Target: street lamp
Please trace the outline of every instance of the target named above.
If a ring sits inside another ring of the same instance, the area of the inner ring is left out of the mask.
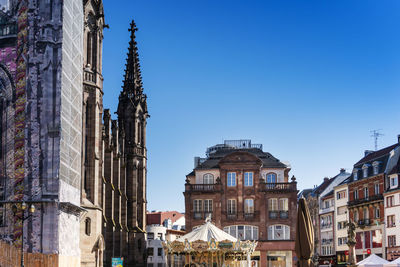
[[[22,234],[21,241],[22,239],[21,246],[21,267],[24,267],[24,254],[23,256],[24,250],[24,221],[31,217],[32,215],[35,211],[35,207],[32,203],[29,207],[29,210],[28,207],[28,206],[25,202],[22,202],[21,206],[20,204],[20,210],[22,211],[22,215],[21,217],[16,215],[19,209],[17,205],[15,203],[12,207],[12,210],[15,216],[22,221]],[[25,216],[25,212],[28,209],[28,211],[29,212],[27,216]]]

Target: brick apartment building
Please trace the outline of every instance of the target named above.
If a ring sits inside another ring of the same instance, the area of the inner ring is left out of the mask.
[[[384,203],[383,199],[385,174],[389,165],[392,152],[399,144],[395,144],[377,151],[365,151],[365,156],[355,164],[349,180],[349,200],[348,204],[350,219],[358,224],[356,231],[356,252],[357,262],[366,257],[369,253],[373,253],[381,257],[385,257],[384,226]]]
[[[251,140],[230,140],[207,149],[207,158],[195,157],[195,169],[187,175],[184,194],[185,198],[185,210],[186,230],[191,231],[193,227],[203,224],[206,217],[211,216],[213,224],[241,240],[258,240],[258,246],[252,256],[252,260],[258,262],[258,266],[282,266],[291,267],[295,265],[294,256],[294,242],[296,226],[297,200],[297,184],[295,178],[289,179],[290,167],[268,153],[262,151],[262,145],[251,144]]]

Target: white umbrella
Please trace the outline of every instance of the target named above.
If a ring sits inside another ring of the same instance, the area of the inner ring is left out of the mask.
[[[390,262],[374,254],[371,254],[370,256],[361,261],[357,263],[357,266],[362,267],[382,267]]]

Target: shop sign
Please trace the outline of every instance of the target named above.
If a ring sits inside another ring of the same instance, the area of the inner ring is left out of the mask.
[[[112,267],[123,267],[123,258],[112,258]]]

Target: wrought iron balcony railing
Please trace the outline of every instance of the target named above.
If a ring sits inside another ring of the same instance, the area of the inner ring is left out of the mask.
[[[193,218],[197,220],[202,220],[207,218],[208,217],[212,218],[212,214],[213,214],[211,210],[211,212],[209,211],[196,211],[194,212],[193,213]]]
[[[381,194],[377,194],[379,195],[375,195],[360,199],[355,199],[353,200],[348,202],[348,206],[353,206],[365,203],[374,201],[378,201],[383,200],[383,195]]]
[[[288,211],[281,210],[279,211],[269,211],[269,218],[272,219],[279,219],[277,218],[283,219],[287,219],[288,217]]]
[[[371,223],[370,219],[360,219],[362,220],[358,220],[358,225],[361,227],[365,226],[369,226]]]

